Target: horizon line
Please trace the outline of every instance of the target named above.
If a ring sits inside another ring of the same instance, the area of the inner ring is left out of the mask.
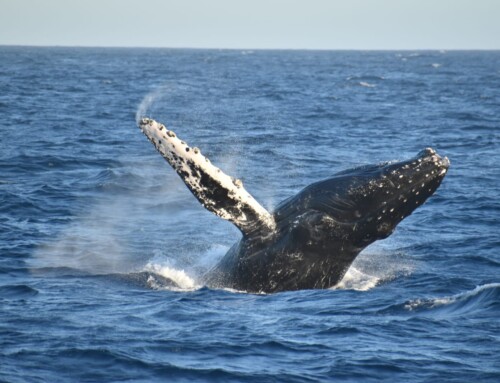
[[[51,45],[41,44],[8,44],[0,43],[0,47],[53,48],[91,48],[114,49],[161,49],[184,50],[223,50],[246,51],[434,51],[438,52],[457,51],[500,51],[500,48],[275,48],[263,47],[259,48],[239,47],[205,47],[195,46],[191,47],[187,46],[161,46],[107,45],[75,45],[55,44]]]

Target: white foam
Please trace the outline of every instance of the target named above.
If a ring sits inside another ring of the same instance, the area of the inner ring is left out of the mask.
[[[364,273],[354,267],[350,267],[342,280],[336,285],[331,289],[345,289],[361,291],[366,291],[371,289],[375,287],[381,278]]]
[[[377,85],[366,82],[363,81],[359,82],[359,86],[360,85],[364,87],[367,87],[372,88],[377,87],[375,86]]]
[[[172,288],[178,290],[189,291],[194,290],[200,287],[193,278],[188,275],[183,269],[177,269],[172,266],[150,262],[144,267],[144,271],[150,272],[171,280],[178,285],[178,288]],[[173,289],[170,287],[162,286],[151,276],[148,280],[149,286],[154,289]]]
[[[190,262],[180,264],[180,261],[167,256],[160,250],[155,250],[154,255],[141,270],[169,279],[179,286],[177,287],[166,286],[160,282],[152,275],[148,278],[148,286],[153,289],[158,290],[191,291],[201,288],[200,280],[202,275],[210,269],[222,258],[229,248],[227,245],[215,244],[210,246],[207,250],[194,256],[194,263]]]
[[[361,252],[348,270],[344,277],[333,289],[349,289],[361,291],[366,291],[376,287],[380,282],[392,280],[398,277],[410,275],[414,269],[414,265],[412,260],[401,253],[386,247],[392,243],[392,239],[388,239],[381,243],[374,243],[367,249]]]

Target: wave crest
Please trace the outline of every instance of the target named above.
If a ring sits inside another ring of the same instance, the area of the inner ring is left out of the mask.
[[[407,302],[404,306],[405,309],[409,311],[426,310],[448,307],[447,308],[456,311],[464,311],[476,310],[477,306],[486,307],[488,306],[488,302],[492,301],[495,302],[500,294],[500,283],[488,283],[490,284],[481,285],[471,290],[447,297],[424,299],[417,299]]]

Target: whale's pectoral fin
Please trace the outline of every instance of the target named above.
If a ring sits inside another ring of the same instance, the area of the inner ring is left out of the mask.
[[[167,130],[165,126],[151,119],[145,118],[140,121],[139,126],[143,132],[161,154],[180,176],[191,191],[204,207],[218,216],[231,222],[237,226],[244,235],[260,230],[272,231],[275,227],[274,217],[252,197],[244,188],[240,180],[235,179],[225,174],[200,153],[199,149],[190,147],[176,136],[174,132]]]

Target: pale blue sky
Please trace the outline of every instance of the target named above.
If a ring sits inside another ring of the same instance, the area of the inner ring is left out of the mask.
[[[117,46],[174,47],[321,49],[500,49],[500,0],[261,0],[73,0],[0,0],[0,45],[15,45]]]

